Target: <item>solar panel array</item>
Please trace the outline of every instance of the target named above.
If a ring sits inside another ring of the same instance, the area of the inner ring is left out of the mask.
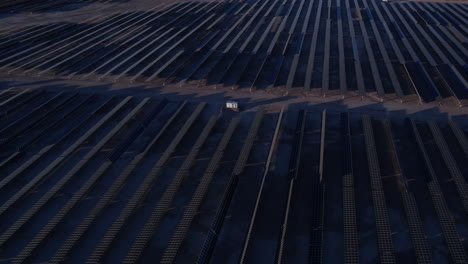
[[[24,74],[43,77],[58,76],[65,78],[145,83],[152,85],[170,85],[191,86],[273,91],[282,93],[301,92],[324,94],[349,94],[367,95],[380,100],[389,99],[410,100],[415,98],[422,102],[441,101],[448,97],[461,106],[466,104],[468,93],[467,4],[420,2],[383,2],[375,0],[292,0],[188,2],[154,6],[151,10],[110,14],[89,19],[80,23],[54,23],[0,31],[0,67],[3,73],[19,76]]]
[[[284,109],[279,112],[260,110],[235,114],[215,104],[175,101],[160,97],[109,96],[97,94],[11,89],[0,92],[0,176],[0,260],[13,263],[41,262],[134,263],[235,263],[296,262],[373,263],[467,263],[467,211],[465,206],[466,166],[467,123],[450,120],[395,119],[385,120],[366,115],[328,111]]]
[[[33,13],[47,12],[58,11],[65,9],[67,10],[71,9],[76,8],[76,5],[85,5],[96,2],[105,3],[121,3],[129,1],[127,0],[60,0],[56,1],[44,0],[37,1],[29,0],[2,0],[0,3],[0,14],[8,14],[24,12]]]

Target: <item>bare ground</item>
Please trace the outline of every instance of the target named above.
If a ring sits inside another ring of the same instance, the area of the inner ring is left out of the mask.
[[[18,78],[10,77],[2,77],[0,81],[0,89],[12,88],[17,89],[44,89],[50,91],[75,91],[83,93],[103,93],[119,95],[130,95],[138,97],[158,97],[163,96],[171,100],[188,100],[198,102],[204,101],[213,104],[222,104],[229,100],[238,100],[243,111],[256,111],[260,106],[271,112],[277,112],[284,107],[291,109],[307,108],[318,109],[325,109],[338,112],[345,111],[364,114],[368,113],[374,116],[397,118],[403,118],[407,115],[417,118],[430,119],[444,119],[448,117],[467,120],[468,116],[467,108],[458,108],[454,101],[447,100],[441,105],[437,102],[421,104],[416,100],[410,100],[403,103],[390,99],[383,102],[379,102],[370,97],[363,97],[351,94],[345,96],[337,95],[323,97],[313,93],[308,94],[300,93],[285,95],[258,91],[251,93],[244,90],[237,90],[206,88],[191,86],[180,87],[176,85],[161,87],[156,87],[141,85],[134,85],[122,82],[116,83],[54,79],[41,79],[29,77]]]

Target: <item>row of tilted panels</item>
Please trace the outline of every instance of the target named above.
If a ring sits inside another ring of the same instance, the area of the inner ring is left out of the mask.
[[[31,13],[41,13],[63,11],[68,11],[83,7],[96,2],[99,3],[124,3],[130,0],[57,0],[54,1],[50,0],[0,0],[0,14],[14,14],[26,12]]]
[[[272,113],[261,109],[238,113],[225,109],[220,105],[153,98],[144,98],[74,93],[53,93],[39,90],[7,91],[0,94],[0,261],[7,263],[240,263],[321,263],[466,263],[468,248],[468,132],[466,120],[452,121],[441,116],[437,121],[403,118],[387,120],[355,113],[292,109]]]
[[[343,94],[369,96],[380,99],[417,100],[424,102],[453,100],[459,106],[466,105],[468,94],[468,31],[467,24],[468,4],[420,2],[388,3],[375,0],[292,0],[249,1],[188,2],[156,5],[149,10],[133,12],[104,14],[78,23],[57,22],[18,28],[8,28],[0,31],[0,69],[3,75],[23,75],[123,82],[127,81],[152,85],[171,85],[233,89],[260,90],[284,94],[302,92],[309,94],[328,95]]]

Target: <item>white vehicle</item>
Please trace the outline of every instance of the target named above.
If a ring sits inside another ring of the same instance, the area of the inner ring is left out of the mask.
[[[226,104],[226,108],[238,112],[239,110],[238,102],[234,101],[227,101]]]

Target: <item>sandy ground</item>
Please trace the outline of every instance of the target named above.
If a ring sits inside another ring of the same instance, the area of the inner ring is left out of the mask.
[[[430,119],[444,119],[448,117],[464,120],[468,120],[468,108],[458,108],[453,101],[447,100],[441,105],[435,102],[431,103],[419,104],[417,100],[408,101],[401,103],[396,100],[387,100],[381,103],[369,97],[361,97],[350,94],[344,97],[340,95],[324,97],[312,94],[299,93],[287,95],[281,95],[263,92],[250,92],[241,90],[217,89],[210,88],[169,86],[165,87],[155,87],[122,83],[113,83],[56,79],[44,80],[26,77],[20,79],[3,77],[0,81],[0,88],[27,89],[44,89],[50,91],[76,91],[84,93],[103,93],[119,95],[130,95],[138,97],[159,97],[163,96],[171,100],[188,100],[198,102],[204,101],[213,104],[223,104],[229,100],[235,100],[239,102],[243,111],[252,111],[262,107],[271,112],[276,112],[285,107],[291,109],[305,108],[317,110],[327,108],[328,111],[335,112],[347,111],[355,113],[370,114],[376,117],[385,118],[403,118],[409,115],[415,118]]]

